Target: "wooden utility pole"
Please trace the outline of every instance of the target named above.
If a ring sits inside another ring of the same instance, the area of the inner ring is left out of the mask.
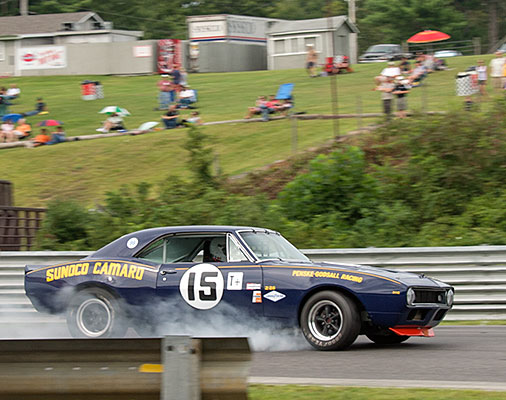
[[[358,33],[352,32],[349,37],[350,61],[351,64],[356,64],[358,60]],[[348,18],[353,25],[356,25],[356,13],[355,0],[346,0],[348,3]]]
[[[20,15],[25,16],[26,16],[29,14],[28,11],[28,0],[20,0],[19,3],[19,9]]]
[[[330,82],[331,101],[332,107],[332,114],[334,115],[333,124],[333,135],[336,139],[340,135],[340,131],[338,115],[338,94],[337,89],[336,74],[331,74],[329,78]],[[333,61],[335,56],[335,31],[333,25],[332,12],[330,4],[330,0],[326,0],[327,8],[327,19],[328,31],[330,36],[331,50],[331,54]]]

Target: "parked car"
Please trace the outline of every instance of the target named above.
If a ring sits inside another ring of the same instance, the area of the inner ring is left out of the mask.
[[[445,58],[452,57],[460,56],[464,55],[459,51],[453,50],[441,50],[435,52],[434,55],[437,58]]]
[[[66,313],[69,331],[76,337],[98,337],[123,336],[130,325],[142,335],[147,335],[160,323],[176,324],[183,318],[191,318],[188,327],[194,327],[205,318],[219,322],[223,330],[232,323],[242,323],[246,326],[265,326],[298,327],[311,345],[320,350],[339,350],[349,347],[361,333],[380,345],[400,343],[412,336],[433,336],[432,328],[441,322],[453,303],[454,291],[451,286],[420,274],[401,272],[366,266],[312,262],[277,232],[264,228],[224,226],[183,226],[147,229],[128,234],[110,243],[83,260],[48,266],[25,266],[25,291],[35,308],[41,312]],[[186,334],[199,335],[198,331]]]
[[[410,53],[403,52],[401,46],[397,44],[379,44],[369,47],[366,52],[359,57],[359,62],[363,63],[378,62],[390,61],[399,60],[403,57],[410,59],[414,56]]]
[[[506,53],[506,43],[505,43],[497,50],[502,52],[505,53]]]

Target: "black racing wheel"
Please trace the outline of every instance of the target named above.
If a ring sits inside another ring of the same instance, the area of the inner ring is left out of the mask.
[[[319,350],[341,350],[350,346],[356,339],[360,332],[361,326],[360,315],[356,305],[353,301],[344,295],[333,291],[323,291],[313,295],[304,305],[301,315],[301,325],[302,331],[307,341],[314,347]]]

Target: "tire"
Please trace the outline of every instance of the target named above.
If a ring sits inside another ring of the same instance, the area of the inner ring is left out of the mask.
[[[124,317],[118,300],[109,291],[99,288],[88,288],[76,294],[70,302],[67,312],[67,326],[70,332],[73,337],[92,338],[123,337],[128,329],[128,325]]]
[[[316,349],[325,351],[342,350],[350,346],[356,339],[360,332],[361,326],[360,316],[356,304],[349,298],[339,293],[331,291],[322,291],[312,296],[304,305],[301,314],[301,324],[302,332],[308,342]]]
[[[369,333],[365,335],[376,344],[383,345],[399,344],[409,339],[411,336],[404,336],[398,335],[391,331],[386,330],[384,331],[380,331],[376,333]]]

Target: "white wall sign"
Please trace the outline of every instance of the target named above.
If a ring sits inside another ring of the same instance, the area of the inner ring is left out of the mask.
[[[141,46],[134,46],[133,49],[133,53],[134,57],[151,57],[152,55],[152,46],[147,45],[143,45]]]
[[[39,46],[35,47],[31,47],[19,48],[16,53],[16,61],[19,69],[23,70],[36,69],[45,69],[64,68],[67,66],[66,57],[66,50],[65,46]]]
[[[226,24],[225,20],[221,20],[217,21],[200,21],[190,22],[189,27],[189,33],[190,39],[200,39],[211,38],[224,37],[226,34]]]

